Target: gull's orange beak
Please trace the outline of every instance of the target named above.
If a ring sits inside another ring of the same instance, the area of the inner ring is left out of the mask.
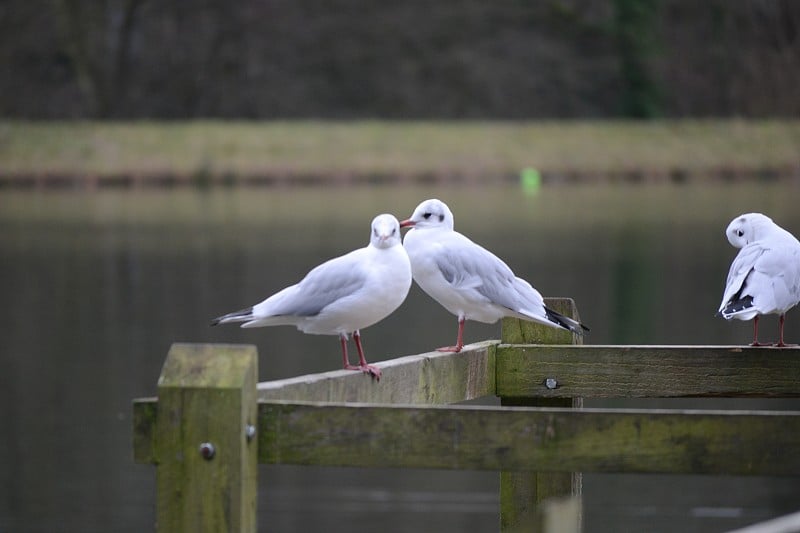
[[[400,228],[411,227],[415,226],[415,222],[410,219],[407,219],[400,222]]]

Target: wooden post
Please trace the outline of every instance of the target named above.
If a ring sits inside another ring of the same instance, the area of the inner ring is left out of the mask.
[[[192,531],[197,532],[256,532],[257,435],[255,429],[257,418],[256,384],[258,379],[256,350],[255,346],[194,344],[173,344],[166,359],[158,384],[159,403],[155,439],[155,459],[157,466],[157,529],[162,532]]]
[[[582,478],[580,473],[516,472],[508,472],[502,471],[501,476],[500,500],[501,506],[501,531],[541,531],[540,505],[547,499],[581,495]],[[582,337],[563,330],[513,318],[505,318],[502,323],[501,344],[582,344]],[[583,404],[582,398],[501,398],[501,406],[554,407],[565,407],[580,408]],[[579,316],[574,301],[569,298],[547,298],[544,303],[551,309],[566,316],[579,320]]]

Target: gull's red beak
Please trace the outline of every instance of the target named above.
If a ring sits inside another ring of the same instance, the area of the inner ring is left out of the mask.
[[[410,219],[407,219],[400,222],[400,228],[411,227],[415,226],[415,222]]]

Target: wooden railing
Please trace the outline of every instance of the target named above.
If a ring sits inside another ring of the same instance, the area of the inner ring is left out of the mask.
[[[160,531],[255,531],[257,463],[331,466],[501,470],[501,531],[546,530],[541,509],[567,509],[572,527],[579,531],[581,518],[579,499],[562,506],[541,504],[554,498],[581,494],[581,472],[718,474],[800,476],[800,412],[624,409],[583,409],[582,398],[697,397],[800,397],[800,350],[709,346],[581,346],[573,334],[509,318],[503,322],[502,340],[471,344],[458,354],[428,353],[382,362],[380,383],[352,371],[337,371],[257,384],[257,352],[253,346],[175,344],[171,348],[158,383],[158,397],[134,400],[133,443],[135,461],[157,465],[157,524]],[[493,395],[501,398],[499,407],[454,405],[450,404]],[[547,299],[548,306],[577,318],[576,308],[570,299]]]

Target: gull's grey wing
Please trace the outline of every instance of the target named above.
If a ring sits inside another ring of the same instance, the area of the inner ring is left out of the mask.
[[[360,266],[356,256],[348,254],[325,262],[313,269],[297,284],[287,288],[271,297],[255,308],[256,313],[261,316],[292,316],[305,317],[316,316],[327,306],[343,298],[349,297],[361,290],[367,282],[367,274]]]
[[[514,288],[516,277],[511,269],[499,258],[484,248],[476,244],[460,234],[453,234],[454,241],[452,246],[445,245],[435,259],[438,268],[446,280],[455,288],[461,290],[467,290],[472,289],[491,303],[514,310],[518,310],[521,304],[518,293]]]
[[[749,274],[753,271],[760,259],[767,250],[762,246],[760,242],[754,242],[742,248],[737,255],[732,263],[727,277],[725,290],[719,311],[721,312],[741,291],[744,286]]]

